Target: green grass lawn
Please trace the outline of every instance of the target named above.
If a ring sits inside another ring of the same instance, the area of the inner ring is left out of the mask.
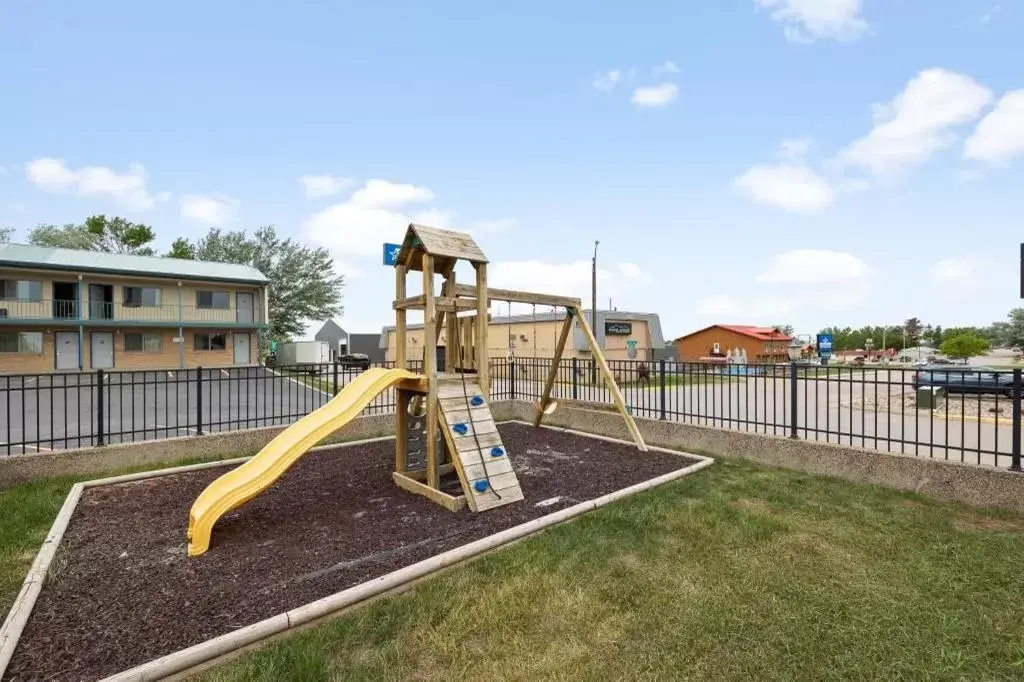
[[[202,676],[202,680],[533,679],[586,680],[643,679],[959,679],[1024,679],[1024,518],[935,501],[919,496],[723,459],[692,477],[610,506],[426,582],[407,594],[377,601],[364,609],[285,639]],[[26,484],[0,493],[0,611],[5,613],[72,480],[62,479]]]
[[[1024,519],[872,487],[723,460],[693,477],[607,508],[437,578],[404,595],[387,598],[202,675],[209,682],[238,680],[569,679],[772,679],[1022,679],[1024,665]]]

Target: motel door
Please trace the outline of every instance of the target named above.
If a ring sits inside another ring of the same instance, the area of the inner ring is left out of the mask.
[[[58,332],[55,336],[55,366],[57,370],[79,370],[79,336],[77,332]]]
[[[90,349],[91,367],[95,369],[108,369],[114,367],[114,343],[113,334],[109,332],[93,332],[91,336]]]
[[[253,293],[239,292],[236,295],[236,316],[237,322],[243,324],[254,322],[254,316]]]
[[[246,365],[250,363],[250,338],[249,334],[237,333],[233,335],[233,363],[236,365]]]

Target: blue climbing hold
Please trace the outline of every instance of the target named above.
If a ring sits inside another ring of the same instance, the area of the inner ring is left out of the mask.
[[[485,480],[479,480],[474,483],[474,488],[476,492],[481,493],[485,492],[488,488],[488,482]]]
[[[484,400],[482,396],[478,395],[474,395],[470,401],[472,406],[479,406],[483,404]]]
[[[453,430],[460,435],[464,435],[468,433],[468,426],[464,423],[458,423],[453,426]]]
[[[504,451],[502,447],[498,446],[494,446],[490,451],[491,456],[496,458],[504,455]]]

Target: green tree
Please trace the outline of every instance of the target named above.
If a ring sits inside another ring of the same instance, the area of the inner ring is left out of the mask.
[[[4,227],[0,229],[0,243],[9,243],[13,237],[15,233],[15,229],[10,227]]]
[[[988,341],[976,333],[969,331],[965,331],[955,335],[951,335],[943,341],[939,349],[942,353],[951,358],[964,359],[980,355],[989,349],[990,345]]]
[[[904,323],[903,328],[903,332],[906,338],[906,345],[909,347],[918,346],[922,331],[922,324],[920,319],[916,317],[912,317],[907,319]]]
[[[206,236],[194,242],[179,239],[174,242],[167,256],[171,257],[251,265],[265,274],[269,281],[269,336],[271,340],[282,341],[305,332],[305,321],[326,319],[341,314],[343,310],[341,303],[344,277],[336,272],[333,259],[326,249],[306,247],[290,239],[281,239],[272,225],[257,229],[251,237],[244,231],[225,232],[212,227]]]
[[[108,217],[104,215],[95,215],[87,218],[83,224],[66,224],[62,226],[42,224],[29,231],[29,243],[43,246],[150,256],[155,255],[155,250],[151,245],[155,238],[155,233],[149,225],[134,223],[120,217]]]
[[[144,224],[131,222],[121,217],[113,217],[108,219],[105,215],[94,215],[85,220],[85,229],[96,238],[96,250],[114,253],[141,255],[149,256],[156,255],[156,251],[151,245],[156,236],[152,228]]]
[[[1011,347],[1024,349],[1024,308],[1015,308],[1009,312],[1008,317],[1009,320],[1008,325],[1006,343]]]
[[[39,224],[29,232],[28,239],[29,243],[41,246],[82,250],[95,250],[96,236],[85,229],[83,225],[69,223],[62,226],[50,224]]]
[[[173,258],[193,260],[197,259],[194,246],[185,238],[179,237],[173,241],[171,247],[165,257]]]
[[[788,336],[792,336],[794,332],[794,328],[793,325],[785,324],[778,325],[773,325],[773,328],[779,332]]]

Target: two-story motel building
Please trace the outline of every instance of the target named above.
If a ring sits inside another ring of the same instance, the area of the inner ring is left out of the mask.
[[[51,248],[18,244],[0,244],[0,373],[23,373],[109,369],[165,369],[256,364],[267,322],[268,297],[266,277],[256,269],[243,265]]]

